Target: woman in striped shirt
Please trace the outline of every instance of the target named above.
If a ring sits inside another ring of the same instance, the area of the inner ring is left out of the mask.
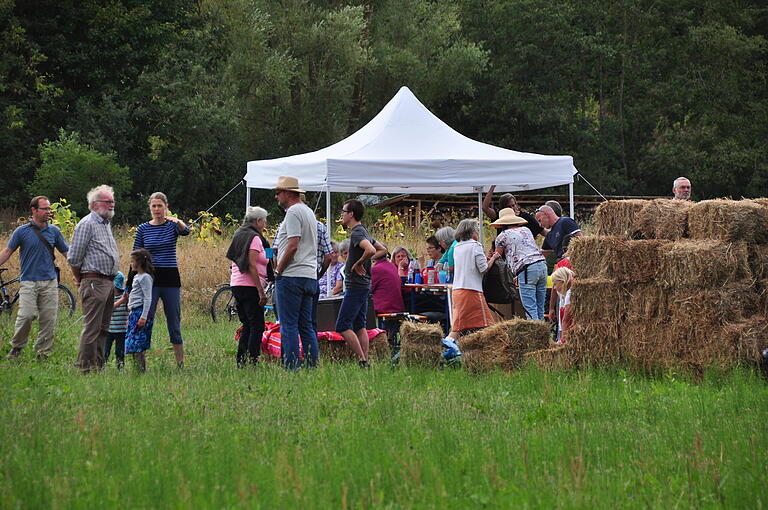
[[[154,192],[149,199],[149,206],[152,217],[150,221],[142,224],[137,227],[133,250],[144,248],[150,252],[155,270],[153,283],[150,313],[154,316],[158,301],[162,299],[170,340],[173,346],[178,367],[183,367],[184,357],[183,343],[180,326],[181,308],[180,289],[181,285],[176,254],[176,244],[179,235],[185,236],[189,234],[189,227],[178,218],[168,215],[168,201],[166,195],[161,192]]]

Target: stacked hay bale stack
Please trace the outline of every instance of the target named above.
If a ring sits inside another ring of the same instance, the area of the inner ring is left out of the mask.
[[[595,215],[597,235],[573,239],[568,252],[577,277],[573,287],[574,325],[570,343],[571,355],[577,363],[625,363],[642,368],[685,366],[700,369],[710,366],[728,367],[740,362],[758,359],[760,350],[768,346],[766,318],[768,311],[768,200],[710,200],[697,203],[661,199],[649,201],[609,201],[599,207]]]
[[[519,319],[514,319],[498,323],[461,338],[458,344],[463,353],[462,360],[462,365],[466,370],[476,373],[484,372],[495,369],[510,370],[520,365],[526,354],[535,351],[540,351],[548,347],[550,335],[549,327],[545,322]]]

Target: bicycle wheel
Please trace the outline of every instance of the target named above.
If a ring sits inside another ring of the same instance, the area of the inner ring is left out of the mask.
[[[219,289],[213,296],[211,304],[211,315],[214,322],[218,320],[227,321],[232,321],[238,318],[236,306],[236,301],[234,297],[230,286],[226,286]]]
[[[76,308],[76,300],[74,295],[69,288],[62,284],[58,284],[58,296],[59,316],[72,316]]]

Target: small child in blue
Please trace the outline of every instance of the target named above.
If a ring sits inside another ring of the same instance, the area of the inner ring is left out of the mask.
[[[110,351],[114,342],[116,361],[118,370],[122,369],[124,365],[125,343],[125,339],[128,317],[127,297],[124,296],[124,286],[125,278],[123,273],[119,271],[114,280],[115,295],[114,298],[113,310],[108,330],[104,349],[105,363],[109,361]]]
[[[147,250],[142,248],[131,252],[131,267],[137,273],[134,277],[128,303],[129,313],[127,329],[125,339],[125,354],[132,354],[139,371],[146,372],[146,364],[145,351],[150,348],[153,319],[149,314],[152,296],[154,268],[151,255]]]

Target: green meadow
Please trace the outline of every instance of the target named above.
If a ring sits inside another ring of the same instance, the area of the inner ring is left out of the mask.
[[[675,373],[652,377],[616,371],[590,370],[546,373],[531,365],[515,372],[471,376],[458,369],[434,370],[391,367],[382,361],[365,372],[353,364],[323,364],[317,370],[288,373],[272,362],[239,371],[234,365],[233,324],[212,324],[207,316],[187,316],[183,325],[187,343],[187,366],[181,371],[175,367],[162,320],[155,325],[154,348],[148,355],[148,373],[139,376],[128,362],[125,372],[116,371],[113,358],[102,375],[80,376],[73,366],[79,326],[63,327],[52,358],[45,365],[35,362],[29,345],[21,363],[0,362],[0,508],[681,508],[765,508],[768,504],[768,384],[750,370],[705,374],[702,380]],[[3,316],[0,327],[3,340],[10,336],[11,322]]]

